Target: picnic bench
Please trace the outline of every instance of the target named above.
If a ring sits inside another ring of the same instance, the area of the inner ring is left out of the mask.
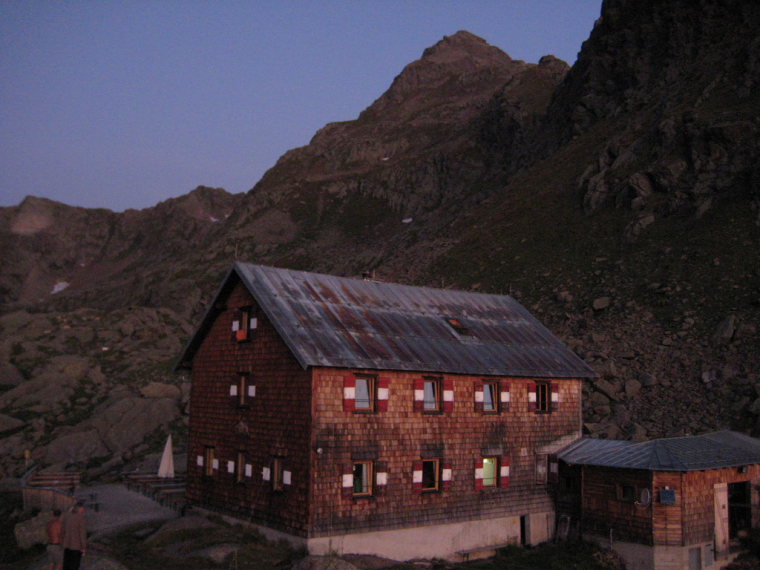
[[[185,475],[177,475],[172,478],[159,477],[156,473],[133,472],[124,474],[125,483],[128,489],[137,491],[147,496],[156,501],[163,506],[167,506],[176,510],[181,510],[184,504],[186,477]]]
[[[81,478],[81,472],[39,472],[33,467],[22,478],[21,485],[24,510],[28,511],[33,509],[48,510],[58,509],[64,511],[74,505],[77,500],[75,494],[80,486]]]

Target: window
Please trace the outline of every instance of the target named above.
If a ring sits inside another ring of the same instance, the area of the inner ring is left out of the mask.
[[[280,458],[274,458],[272,462],[272,489],[276,491],[281,491],[283,488],[283,474],[281,460]]]
[[[529,393],[528,392],[529,411],[540,413],[547,413],[559,410],[560,393],[558,384],[547,382],[531,382],[528,387]]]
[[[544,383],[540,383],[536,385],[536,411],[541,412],[546,412],[550,411],[550,400],[551,402],[550,388],[549,384]]]
[[[498,383],[494,382],[483,382],[483,412],[498,412]]]
[[[241,451],[238,451],[236,460],[235,469],[235,482],[240,483],[244,482],[245,470],[245,452]]]
[[[367,377],[357,377],[355,380],[355,409],[358,410],[370,411],[374,410],[374,401],[375,397],[374,384],[374,379]]]
[[[424,460],[422,463],[422,491],[439,491],[440,466],[439,460],[435,459],[433,460]]]
[[[510,478],[510,456],[486,456],[476,460],[475,465],[475,484],[476,490],[481,490],[489,488],[505,488],[509,486]]]
[[[633,503],[636,498],[635,488],[633,485],[623,484],[619,484],[617,489],[618,493],[618,500],[624,502],[628,502]]]
[[[440,402],[441,396],[440,381],[436,379],[424,379],[424,388],[423,409],[426,411],[438,411],[441,407]]]
[[[262,467],[262,480],[271,482],[273,491],[280,491],[284,490],[285,486],[291,485],[292,477],[291,471],[285,470],[283,467],[283,463],[282,458],[274,457],[271,463],[271,467]]]
[[[488,414],[497,414],[503,411],[508,411],[510,407],[510,383],[502,382],[495,380],[484,379],[474,381],[474,408],[476,412]]]
[[[373,476],[372,461],[362,461],[353,463],[353,496],[367,496],[372,494],[372,482]]]
[[[414,385],[414,410],[431,413],[440,412],[449,412],[453,411],[454,397],[454,388],[453,379],[449,378],[444,379],[442,378],[415,378]]]
[[[377,378],[373,376],[360,376],[353,374],[349,374],[343,378],[343,407],[345,412],[384,412],[388,410],[389,392],[389,379],[383,377]]]
[[[248,405],[251,398],[255,397],[255,385],[251,382],[250,375],[247,373],[242,372],[238,374],[236,382],[230,385],[230,396],[236,398],[237,404],[238,406],[243,407]]]
[[[239,310],[233,320],[232,325],[232,329],[233,339],[239,342],[250,340],[252,333],[258,326],[258,320],[254,315],[252,307],[244,307]]]
[[[494,457],[483,458],[483,470],[482,487],[496,487],[498,482],[498,458]]]
[[[452,465],[439,459],[424,459],[413,463],[413,475],[412,479],[413,487],[413,491],[418,494],[429,492],[445,491],[449,490],[452,479]]]
[[[206,446],[204,453],[204,459],[203,463],[204,467],[204,476],[213,476],[213,471],[218,460],[215,457],[215,447]]]
[[[460,319],[454,318],[445,318],[446,321],[449,325],[458,335],[465,336],[472,336],[471,330]]]

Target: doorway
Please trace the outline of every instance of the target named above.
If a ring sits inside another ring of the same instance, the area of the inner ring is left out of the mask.
[[[520,542],[521,546],[527,546],[531,544],[530,539],[530,515],[520,515]]]
[[[729,538],[735,539],[741,531],[750,529],[752,520],[751,513],[751,487],[749,482],[728,483]]]

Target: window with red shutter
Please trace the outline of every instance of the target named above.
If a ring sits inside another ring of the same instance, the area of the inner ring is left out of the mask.
[[[556,383],[542,382],[530,382],[528,388],[529,410],[538,413],[546,413],[558,410],[559,396],[558,389]]]

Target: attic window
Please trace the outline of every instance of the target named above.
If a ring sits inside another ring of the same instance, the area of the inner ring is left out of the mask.
[[[254,314],[252,307],[243,307],[236,312],[234,319],[232,322],[232,335],[233,339],[239,342],[251,340],[253,332],[258,326],[258,320]]]
[[[459,319],[451,317],[445,319],[446,321],[458,335],[469,336],[473,335],[472,331]]]

